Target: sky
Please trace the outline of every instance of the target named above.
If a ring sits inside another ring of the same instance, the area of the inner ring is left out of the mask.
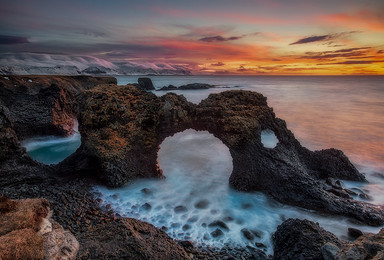
[[[92,64],[113,68],[122,64],[131,64],[157,68],[182,68],[190,71],[194,74],[218,74],[325,75],[384,74],[384,0],[324,0],[320,1],[298,0],[197,0],[190,1],[160,0],[132,1],[124,0],[68,0],[64,1],[52,0],[2,0],[0,11],[0,66],[24,64],[39,66],[60,65],[86,66]]]

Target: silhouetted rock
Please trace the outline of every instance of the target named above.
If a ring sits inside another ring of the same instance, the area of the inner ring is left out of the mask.
[[[138,78],[138,82],[139,86],[138,87],[143,90],[155,90],[155,89],[152,82],[150,78]]]
[[[358,229],[354,228],[348,228],[348,235],[353,239],[355,239],[363,235],[362,231]]]
[[[213,88],[216,86],[204,83],[192,83],[190,84],[182,85],[179,87],[175,87],[177,86],[171,85],[165,86],[157,90],[160,91],[177,90],[197,90]]]

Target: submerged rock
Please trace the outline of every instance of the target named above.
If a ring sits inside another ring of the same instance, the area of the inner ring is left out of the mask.
[[[171,93],[158,97],[151,93],[142,91],[132,86],[101,85],[93,89],[84,92],[78,97],[79,109],[79,128],[82,135],[82,145],[78,151],[62,163],[63,174],[69,171],[90,172],[108,186],[118,187],[137,178],[146,177],[164,178],[157,164],[157,153],[159,146],[165,138],[186,129],[207,130],[221,140],[230,150],[233,161],[233,171],[229,180],[230,185],[240,191],[261,191],[271,196],[279,202],[327,213],[345,215],[371,225],[379,225],[384,223],[384,214],[382,209],[369,203],[351,200],[347,192],[340,191],[337,179],[365,181],[364,175],[358,172],[342,151],[331,149],[312,152],[301,146],[283,120],[275,117],[272,108],[268,107],[265,97],[258,93],[248,91],[234,90],[210,95],[198,105],[188,102],[184,97]],[[268,129],[274,132],[279,141],[279,145],[272,149],[264,148],[261,139],[261,131]],[[338,189],[326,190],[322,185],[329,177],[336,180],[331,182]]]

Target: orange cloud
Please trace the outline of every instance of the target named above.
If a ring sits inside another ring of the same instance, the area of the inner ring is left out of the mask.
[[[319,17],[320,22],[328,23],[334,25],[336,24],[356,29],[366,29],[376,31],[384,31],[384,18],[383,14],[384,12],[384,8],[378,11],[366,10],[361,10],[355,13],[351,14],[341,13],[337,14],[323,15]]]

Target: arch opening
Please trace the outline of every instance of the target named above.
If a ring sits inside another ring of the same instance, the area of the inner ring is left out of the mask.
[[[21,144],[26,150],[29,156],[33,159],[41,163],[49,165],[50,164],[57,164],[59,163],[72,154],[80,147],[81,143],[81,136],[78,130],[78,124],[76,120],[74,129],[75,133],[73,135],[65,137],[59,136],[45,136],[35,137],[24,140]]]
[[[277,137],[273,131],[269,129],[266,129],[261,131],[261,141],[264,147],[267,148],[275,148],[279,141]]]

